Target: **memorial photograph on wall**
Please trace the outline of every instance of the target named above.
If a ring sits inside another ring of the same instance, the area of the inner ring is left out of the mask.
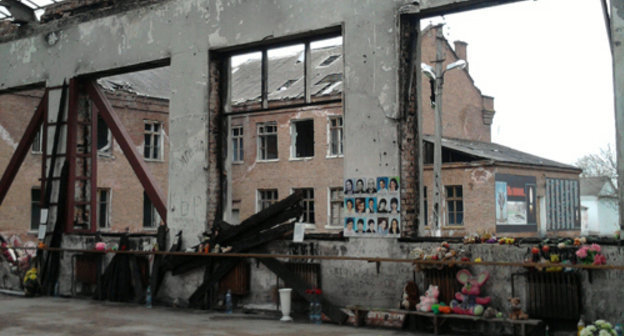
[[[536,216],[536,178],[533,176],[525,176],[506,174],[496,174],[495,181],[496,228],[497,232],[533,232],[537,230]]]
[[[352,177],[344,179],[345,191],[344,206],[343,210],[344,224],[344,236],[375,237],[399,237],[401,229],[400,206],[400,178],[397,176],[368,176],[364,177]]]

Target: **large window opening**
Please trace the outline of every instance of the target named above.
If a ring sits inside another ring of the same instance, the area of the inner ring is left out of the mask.
[[[293,146],[291,152],[291,156],[295,158],[299,158],[314,157],[314,120],[304,120],[302,121],[293,121],[291,134],[293,142]]]

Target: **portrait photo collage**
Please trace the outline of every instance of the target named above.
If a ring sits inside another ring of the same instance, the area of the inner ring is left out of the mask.
[[[344,205],[343,209],[344,229],[344,236],[377,237],[399,237],[401,228],[400,211],[400,181],[399,177],[386,176],[378,177],[347,178],[344,182]]]

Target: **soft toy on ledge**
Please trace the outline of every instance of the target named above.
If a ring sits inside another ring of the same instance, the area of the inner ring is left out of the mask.
[[[414,281],[410,281],[405,284],[402,300],[400,306],[400,308],[408,310],[415,310],[417,305],[418,301],[419,292],[418,287]]]
[[[485,271],[481,273],[475,278],[468,270],[462,269],[457,274],[456,279],[463,285],[461,292],[457,292],[455,296],[456,300],[452,300],[451,305],[450,305],[454,313],[468,315],[481,315],[484,310],[484,306],[490,303],[490,297],[479,297],[480,293],[480,287],[489,279],[489,273]]]
[[[424,296],[420,296],[420,303],[416,304],[416,309],[423,312],[428,312],[432,311],[432,305],[438,303],[438,299],[439,291],[438,286],[430,285],[426,292]]]

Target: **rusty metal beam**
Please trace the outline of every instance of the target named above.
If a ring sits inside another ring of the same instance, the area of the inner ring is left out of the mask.
[[[121,148],[142,185],[150,200],[158,212],[162,220],[166,222],[166,207],[163,194],[148,169],[143,159],[132,144],[132,139],[103,93],[94,81],[87,81],[86,87],[89,97],[94,103],[103,119],[111,131],[115,140],[117,140]]]
[[[470,10],[512,3],[526,0],[420,0],[420,17],[427,17],[445,15]]]
[[[11,158],[11,159],[0,180],[0,205],[1,205],[9,189],[22,164],[43,121],[48,101],[48,92],[46,90],[19,143]]]

